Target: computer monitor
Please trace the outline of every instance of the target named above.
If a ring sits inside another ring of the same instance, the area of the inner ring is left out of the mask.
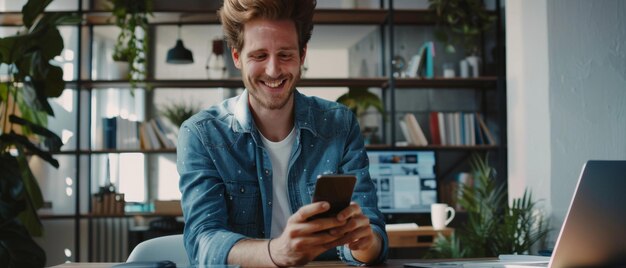
[[[430,212],[430,205],[437,202],[437,183],[435,171],[436,160],[434,151],[402,150],[368,150],[368,155],[370,167],[369,171],[377,190],[378,204],[379,209],[384,213],[409,213]]]

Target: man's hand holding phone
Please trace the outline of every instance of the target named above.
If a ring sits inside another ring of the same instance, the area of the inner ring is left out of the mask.
[[[367,263],[373,261],[378,255],[382,243],[378,237],[371,228],[369,218],[364,215],[359,205],[351,200],[356,180],[355,175],[322,175],[318,177],[313,198],[313,202],[325,201],[331,203],[331,208],[326,212],[316,215],[312,218],[334,217],[338,222],[346,223],[328,230],[329,235],[339,238],[334,242],[334,246],[347,244],[352,252],[352,255],[360,261]]]
[[[375,234],[371,227],[369,218],[363,214],[360,206],[356,202],[351,202],[349,206],[340,212],[336,217],[337,220],[341,222],[345,221],[345,224],[329,230],[330,235],[340,238],[341,243],[339,245],[347,244],[348,248],[352,251],[352,255],[358,260],[365,263],[369,263],[375,260],[381,250],[382,244],[381,238]]]
[[[319,218],[314,220],[310,220],[311,217],[325,212],[331,208],[329,202],[316,202],[302,207],[288,219],[287,224],[282,234],[277,238],[272,240],[269,249],[274,262],[280,266],[296,266],[306,264],[324,252],[329,249],[345,243],[342,237],[337,237],[330,234],[329,230],[346,225],[346,221],[341,221],[334,217]]]
[[[369,220],[363,213],[359,205],[354,202],[350,202],[356,180],[355,176],[339,175],[323,175],[318,178],[312,204],[301,207],[298,211],[289,218],[283,233],[271,243],[270,248],[271,254],[278,265],[285,266],[301,265],[307,263],[327,250],[339,246],[347,244],[355,258],[360,261],[368,263],[374,260],[380,251],[381,243],[380,238],[372,231]]]

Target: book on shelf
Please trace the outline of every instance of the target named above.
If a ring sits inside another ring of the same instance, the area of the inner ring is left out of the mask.
[[[486,144],[495,145],[496,143],[495,139],[493,135],[489,129],[483,118],[481,114],[477,113],[475,115],[482,132],[483,132],[484,136],[486,140]]]
[[[422,56],[423,52],[421,48],[420,51],[416,54],[412,56],[410,60],[405,73],[407,77],[409,77],[413,78],[418,77],[419,67],[421,65],[423,57]]]
[[[455,131],[451,134],[453,135],[454,145],[463,145],[464,143],[462,133],[461,135],[463,126],[461,121],[461,117],[459,112],[455,112],[453,113],[452,114],[452,129]]]
[[[146,127],[144,122],[139,122],[138,128],[139,134],[140,145],[142,150],[149,150],[153,149],[150,143],[149,137],[147,132]]]
[[[434,78],[434,65],[435,49],[434,42],[430,41],[425,44],[427,47],[425,51],[426,56],[424,66],[424,78]]]
[[[142,127],[145,133],[145,137],[144,144],[146,144],[146,148],[144,149],[152,150],[156,150],[161,148],[161,143],[160,143],[156,133],[150,122],[142,122],[141,125],[141,129]]]
[[[445,120],[445,114],[440,112],[438,112],[437,115],[437,121],[439,129],[438,131],[439,133],[441,144],[442,145],[449,145],[449,142],[446,135],[447,131],[448,131],[446,127]]]
[[[417,73],[420,74],[421,72],[421,77],[430,79],[435,77],[434,76],[434,65],[435,49],[434,42],[430,41],[428,41],[424,43],[420,49],[420,52],[423,48],[423,55],[422,53],[423,61],[423,68]]]
[[[440,135],[439,130],[438,112],[430,112],[429,115],[429,125],[431,137],[432,144],[436,145],[440,145],[442,144]]]
[[[132,150],[141,148],[138,126],[139,122],[116,116],[117,117],[105,118],[102,119],[102,147],[97,147],[95,148],[112,149],[128,149]]]
[[[140,150],[138,149],[151,150],[164,148],[171,149],[175,149],[177,141],[178,128],[166,120],[158,117],[145,122],[133,121],[116,115],[115,117],[103,118],[97,129],[101,129],[101,131],[97,131],[95,148],[99,148],[113,150]]]
[[[173,143],[173,148],[176,148],[177,143],[178,139],[178,127],[177,127],[168,120],[164,120],[163,117],[157,117],[156,116],[155,121],[157,121],[157,124],[171,143],[172,145]]]
[[[416,78],[414,77],[429,78],[434,78],[434,65],[435,47],[433,41],[427,41],[421,46],[416,54],[411,57],[407,66],[405,73],[407,77]]]
[[[176,146],[175,142],[170,139],[166,134],[168,130],[165,129],[158,120],[157,118],[154,118],[149,121],[161,145],[161,148],[171,149],[175,149],[177,147]]]
[[[494,137],[479,113],[471,112],[431,112],[429,115],[429,122],[431,137],[433,137],[433,144],[457,146],[494,145],[496,144]]]
[[[419,146],[427,146],[428,142],[422,129],[414,115],[411,113],[407,113],[404,117],[408,131],[408,133],[414,145]]]
[[[410,135],[409,136],[408,128],[404,119],[400,119],[399,121],[399,125],[403,135],[405,139],[407,144],[411,144],[409,145],[415,144]]]
[[[103,144],[103,148],[106,149],[116,149],[116,132],[117,134],[116,125],[116,119],[117,118],[114,117],[110,118],[103,118],[102,128]]]

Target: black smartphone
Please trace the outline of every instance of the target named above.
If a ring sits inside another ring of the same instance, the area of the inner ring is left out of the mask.
[[[356,181],[356,176],[352,175],[344,175],[331,174],[327,175],[319,175],[316,182],[316,185],[313,197],[313,202],[326,201],[330,203],[330,209],[323,213],[312,216],[310,219],[314,219],[335,216],[350,205],[352,195]]]

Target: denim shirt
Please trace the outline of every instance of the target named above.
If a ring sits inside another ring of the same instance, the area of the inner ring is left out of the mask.
[[[193,116],[183,123],[179,132],[177,155],[177,168],[180,175],[180,189],[182,193],[182,207],[186,225],[184,230],[185,246],[192,264],[225,264],[229,253],[234,244],[240,240],[250,238],[269,238],[271,227],[272,205],[272,168],[269,155],[262,142],[260,134],[254,123],[248,104],[248,90],[241,95],[228,99]],[[288,196],[293,214],[302,206],[311,203],[317,176],[321,174],[353,174],[358,176],[352,199],[360,205],[364,214],[369,218],[372,229],[383,239],[383,248],[376,262],[382,262],[386,259],[388,242],[383,217],[377,207],[376,191],[369,175],[369,163],[356,117],[344,105],[314,97],[308,97],[294,91],[296,138],[289,161],[288,170]],[[352,265],[363,265],[354,259],[347,247],[341,246],[336,248],[339,258]]]

